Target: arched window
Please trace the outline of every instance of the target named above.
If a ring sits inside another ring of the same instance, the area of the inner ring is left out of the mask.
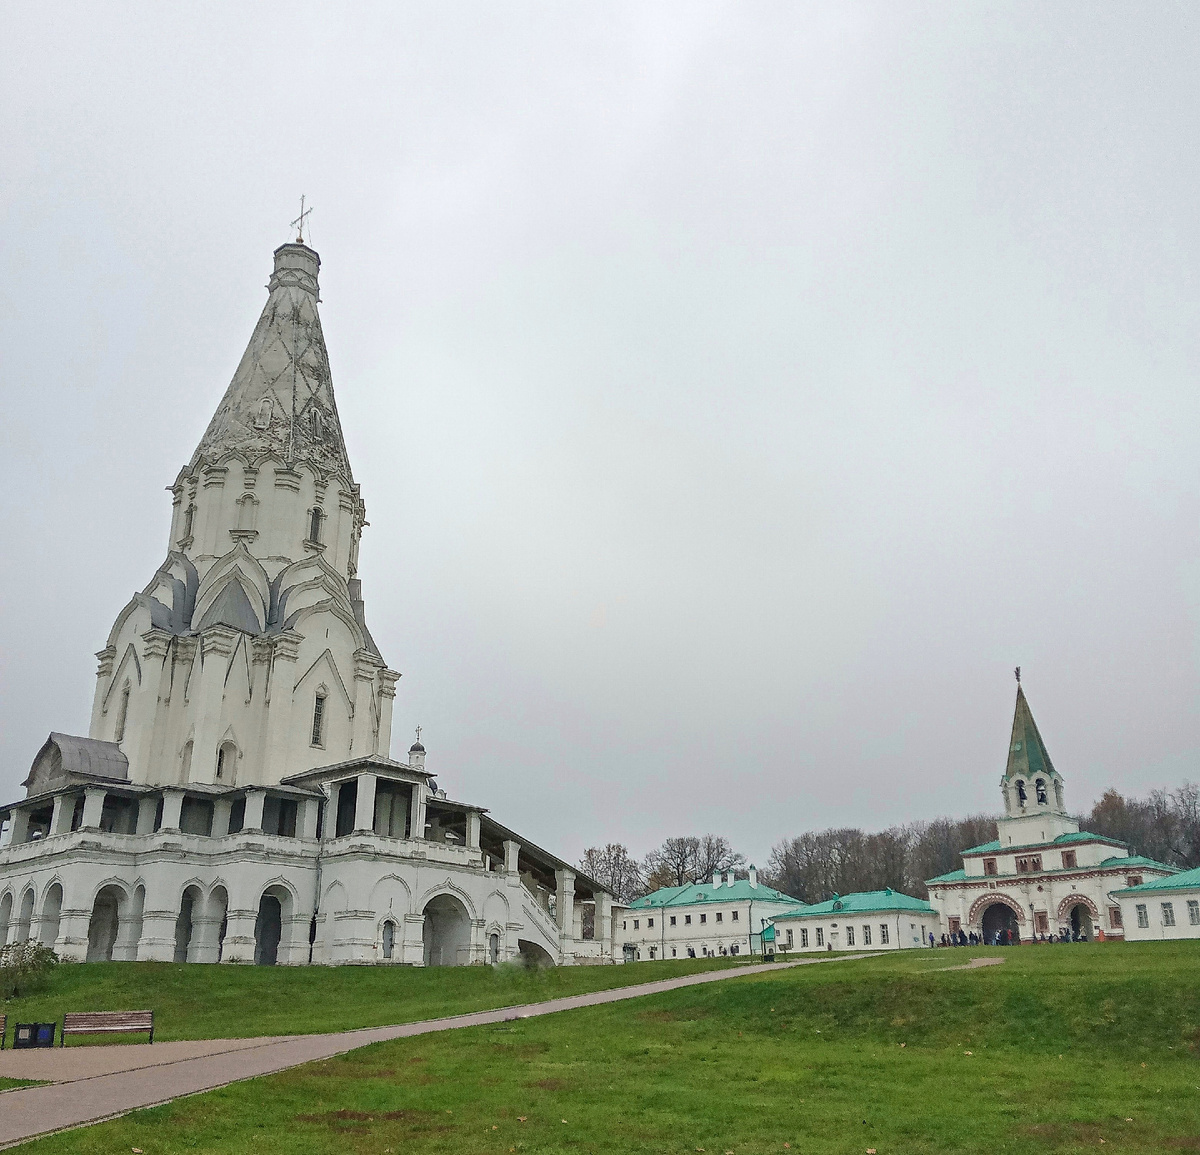
[[[320,543],[322,539],[322,523],[324,519],[324,511],[319,507],[314,507],[311,511],[310,517],[309,540],[314,543]]]
[[[190,781],[193,750],[193,743],[190,739],[184,746],[181,752],[180,759],[180,783],[186,783]]]
[[[123,687],[119,703],[114,732],[114,742],[119,743],[123,740],[125,732],[129,701],[131,691],[130,686],[127,682]]]
[[[311,735],[311,746],[321,747],[324,743],[324,730],[326,695],[322,692],[318,692],[314,701]]]
[[[237,503],[239,508],[237,529],[242,530],[255,530],[256,510],[257,503],[253,495],[246,493]]]
[[[217,757],[216,774],[216,781],[223,785],[232,786],[236,778],[236,764],[238,753],[236,745],[230,741],[225,741],[219,748]]]
[[[196,510],[195,504],[189,504],[184,513],[184,520],[183,531],[181,537],[184,539],[190,539],[193,535],[194,518]]]
[[[1048,798],[1045,781],[1039,778],[1035,782],[1036,792],[1036,796],[1038,804],[1043,805],[1047,804]]]
[[[265,397],[260,401],[255,423],[257,428],[262,429],[268,428],[270,424],[272,407],[270,397]]]
[[[395,924],[389,920],[383,924],[382,943],[382,951],[384,959],[392,959],[394,954],[395,932]]]
[[[489,937],[489,962],[493,965],[499,963],[500,939],[498,934],[492,933]]]
[[[310,411],[310,421],[312,433],[314,437],[319,438],[323,435],[323,419],[321,411],[314,406]]]

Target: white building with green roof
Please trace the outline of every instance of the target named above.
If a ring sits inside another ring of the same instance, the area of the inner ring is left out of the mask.
[[[947,933],[980,933],[988,944],[1010,931],[1024,940],[1065,930],[1089,940],[1124,936],[1128,928],[1121,905],[1109,892],[1170,877],[1177,872],[1173,867],[1135,854],[1127,844],[1112,838],[1082,831],[1065,810],[1063,780],[1053,765],[1019,684],[1006,770],[1000,783],[1006,813],[998,821],[998,839],[962,852],[963,868],[928,880],[930,902],[940,913]]]
[[[940,917],[930,902],[887,889],[833,897],[823,902],[793,909],[776,916],[774,922],[776,950],[781,953],[841,950],[868,948],[874,950],[928,947],[930,933],[938,940],[942,932]]]
[[[753,865],[745,879],[736,879],[733,872],[716,873],[711,880],[660,889],[631,902],[627,908],[614,909],[612,940],[616,961],[639,961],[675,958],[757,954],[761,931],[777,914],[796,908],[799,901],[759,882]]]
[[[1138,941],[1200,938],[1200,867],[1165,877],[1143,882],[1136,886],[1122,888],[1111,893],[1111,897],[1120,907],[1127,941]]]

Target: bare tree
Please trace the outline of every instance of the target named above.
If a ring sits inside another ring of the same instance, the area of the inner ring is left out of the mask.
[[[624,845],[611,843],[601,847],[586,848],[578,865],[580,870],[609,890],[615,900],[626,904],[644,892],[643,881],[639,865]]]
[[[727,838],[710,833],[702,836],[686,836],[667,838],[663,844],[647,855],[643,868],[646,885],[648,890],[681,886],[711,878],[714,872],[734,870],[745,864],[745,856],[734,851]]]
[[[728,840],[722,836],[709,833],[699,838],[698,843],[693,881],[700,881],[711,878],[715,872],[724,872],[737,869],[745,864],[745,855],[734,852]]]

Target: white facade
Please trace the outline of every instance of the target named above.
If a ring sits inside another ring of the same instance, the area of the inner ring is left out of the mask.
[[[392,707],[399,674],[387,666],[367,628],[357,566],[366,509],[346,456],[317,308],[318,255],[299,242],[278,248],[268,299],[240,365],[192,459],[173,484],[169,552],[151,582],[119,615],[101,652],[89,738],[52,734],[33,762],[24,799],[0,809],[0,942],[37,938],[73,959],[458,964],[524,957],[542,962],[611,961],[611,902],[600,887],[490,818],[484,809],[451,800],[437,787],[418,742],[403,763],[390,759]]]
[[[1129,941],[1158,941],[1200,938],[1200,867],[1162,879],[1146,882],[1136,887],[1118,889],[1109,897],[1120,905],[1125,929],[1125,938]]]
[[[1079,831],[1078,823],[1066,814],[1062,779],[1053,766],[1019,685],[1007,768],[1001,783],[1006,815],[998,820],[998,840],[963,852],[963,868],[928,881],[930,903],[939,911],[947,934],[979,934],[988,943],[1009,932],[1023,940],[1066,932],[1092,940],[1124,936],[1128,929],[1120,904],[1109,896],[1113,890],[1172,875],[1175,868],[1135,855],[1121,841]]]
[[[676,958],[758,954],[761,930],[777,914],[795,908],[798,901],[758,882],[756,869],[751,866],[747,880],[736,880],[732,871],[714,875],[711,881],[659,890],[615,911],[612,938],[615,961],[642,961]]]
[[[782,954],[823,952],[845,950],[891,950],[930,947],[930,933],[938,941],[942,932],[940,916],[928,903],[889,890],[848,895],[784,913],[774,920],[776,952]]]

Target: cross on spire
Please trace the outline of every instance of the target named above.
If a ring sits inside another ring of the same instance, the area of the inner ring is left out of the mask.
[[[1019,685],[1021,681],[1021,667],[1016,665],[1014,672],[1016,681]]]
[[[420,743],[420,738],[422,727],[418,724],[415,729],[416,737],[417,742]]]
[[[300,199],[300,215],[290,223],[297,228],[297,243],[303,244],[303,229],[307,218],[311,213],[311,209],[305,209],[305,197],[303,194]]]

